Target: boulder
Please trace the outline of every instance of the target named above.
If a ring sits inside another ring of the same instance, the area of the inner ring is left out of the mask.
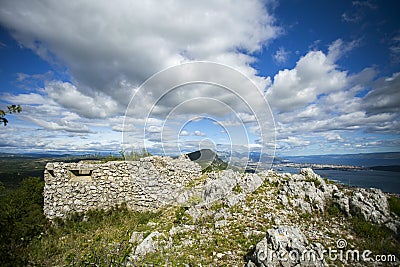
[[[249,255],[248,259],[247,266],[259,266],[263,267],[276,266],[327,266],[324,260],[320,258],[323,248],[319,243],[314,244],[310,244],[299,228],[290,226],[280,226],[278,227],[267,230],[266,237],[259,242],[256,246],[253,253]]]
[[[251,193],[253,192],[262,185],[264,181],[263,177],[256,174],[248,173],[246,173],[243,178],[240,182],[240,185],[244,192],[247,193]]]
[[[161,235],[158,231],[154,231],[156,232],[153,232],[149,235],[137,246],[135,250],[132,258],[134,259],[138,257],[142,257],[147,254],[150,253],[155,252],[158,246],[157,242],[157,238]]]
[[[367,221],[374,223],[380,224],[384,223],[390,219],[389,207],[386,195],[379,189],[371,188],[372,189],[356,188],[353,194],[349,200],[349,204],[350,212],[354,215],[359,214]]]
[[[223,171],[219,173],[218,174],[217,179],[211,181],[207,183],[206,184],[203,193],[202,197],[205,203],[210,203],[216,200],[221,199],[231,193],[233,189],[238,182],[239,177],[238,177],[237,173],[236,173],[231,170],[226,170],[228,171]]]
[[[349,199],[342,191],[335,191],[332,196],[332,202],[338,205],[341,211],[347,216],[351,215],[350,214]]]
[[[324,211],[326,198],[331,196],[333,188],[329,187],[325,182],[319,175],[314,173],[312,169],[308,168],[302,168],[299,174],[295,174],[289,177],[286,181],[282,181],[283,185],[282,189],[279,192],[278,198],[285,206],[288,202],[287,197],[291,197],[290,203],[295,207],[300,209],[304,212],[310,213],[314,210],[322,212]]]
[[[138,232],[134,231],[131,236],[129,242],[133,244],[136,244],[140,243],[143,239],[143,232]]]

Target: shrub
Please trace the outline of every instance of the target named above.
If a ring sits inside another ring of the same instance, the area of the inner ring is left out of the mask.
[[[300,218],[303,220],[309,220],[311,218],[311,214],[306,212],[307,213],[300,213]]]
[[[326,211],[328,215],[333,216],[338,216],[343,214],[338,204],[331,201],[330,201],[326,203],[326,207],[325,211]]]
[[[308,176],[306,176],[306,181],[311,182],[313,182],[315,186],[315,187],[319,187],[321,184],[320,180],[317,178],[312,178]]]
[[[48,222],[42,211],[43,205],[43,198],[42,194],[44,186],[44,182],[39,178],[31,178],[24,179],[16,189],[8,191],[0,197],[0,262],[5,266],[25,265],[26,262],[24,250],[26,246],[33,238],[41,235],[45,230]]]
[[[372,251],[376,253],[387,254],[394,254],[398,253],[399,246],[398,242],[391,231],[386,227],[381,225],[373,224],[364,220],[361,216],[354,216],[351,221],[352,227],[357,237],[363,238],[364,242],[364,248]]]
[[[390,211],[394,213],[399,216],[400,216],[400,199],[394,196],[392,196],[388,199],[389,207]]]
[[[238,193],[242,193],[243,191],[240,185],[238,184],[237,184],[233,187],[232,191]]]
[[[191,221],[192,219],[190,215],[186,213],[187,207],[181,206],[176,210],[174,223],[179,224],[184,224]]]

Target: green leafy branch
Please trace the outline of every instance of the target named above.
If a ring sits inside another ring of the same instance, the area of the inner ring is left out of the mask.
[[[8,119],[4,117],[8,114],[19,113],[22,111],[22,107],[19,105],[9,105],[11,106],[7,106],[7,110],[1,110],[0,108],[0,123],[3,123],[5,127],[8,123]]]

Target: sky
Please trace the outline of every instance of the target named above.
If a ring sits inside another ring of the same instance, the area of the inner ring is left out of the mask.
[[[378,152],[400,152],[400,21],[396,12],[400,9],[400,1],[317,1],[313,0],[249,1],[222,0],[218,1],[75,1],[3,0],[0,4],[0,110],[11,104],[20,104],[23,109],[21,114],[7,116],[10,124],[0,129],[0,152],[23,153],[84,153],[129,151],[144,148],[156,154],[174,154],[205,148],[234,152],[262,151],[267,154],[294,155],[343,154]]]

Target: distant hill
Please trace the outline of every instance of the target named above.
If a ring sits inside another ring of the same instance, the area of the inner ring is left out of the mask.
[[[218,157],[217,153],[210,149],[201,149],[201,150],[193,152],[186,154],[189,158],[190,160],[200,164],[203,170],[203,172],[208,172],[212,171],[225,170],[228,166],[228,164]]]

